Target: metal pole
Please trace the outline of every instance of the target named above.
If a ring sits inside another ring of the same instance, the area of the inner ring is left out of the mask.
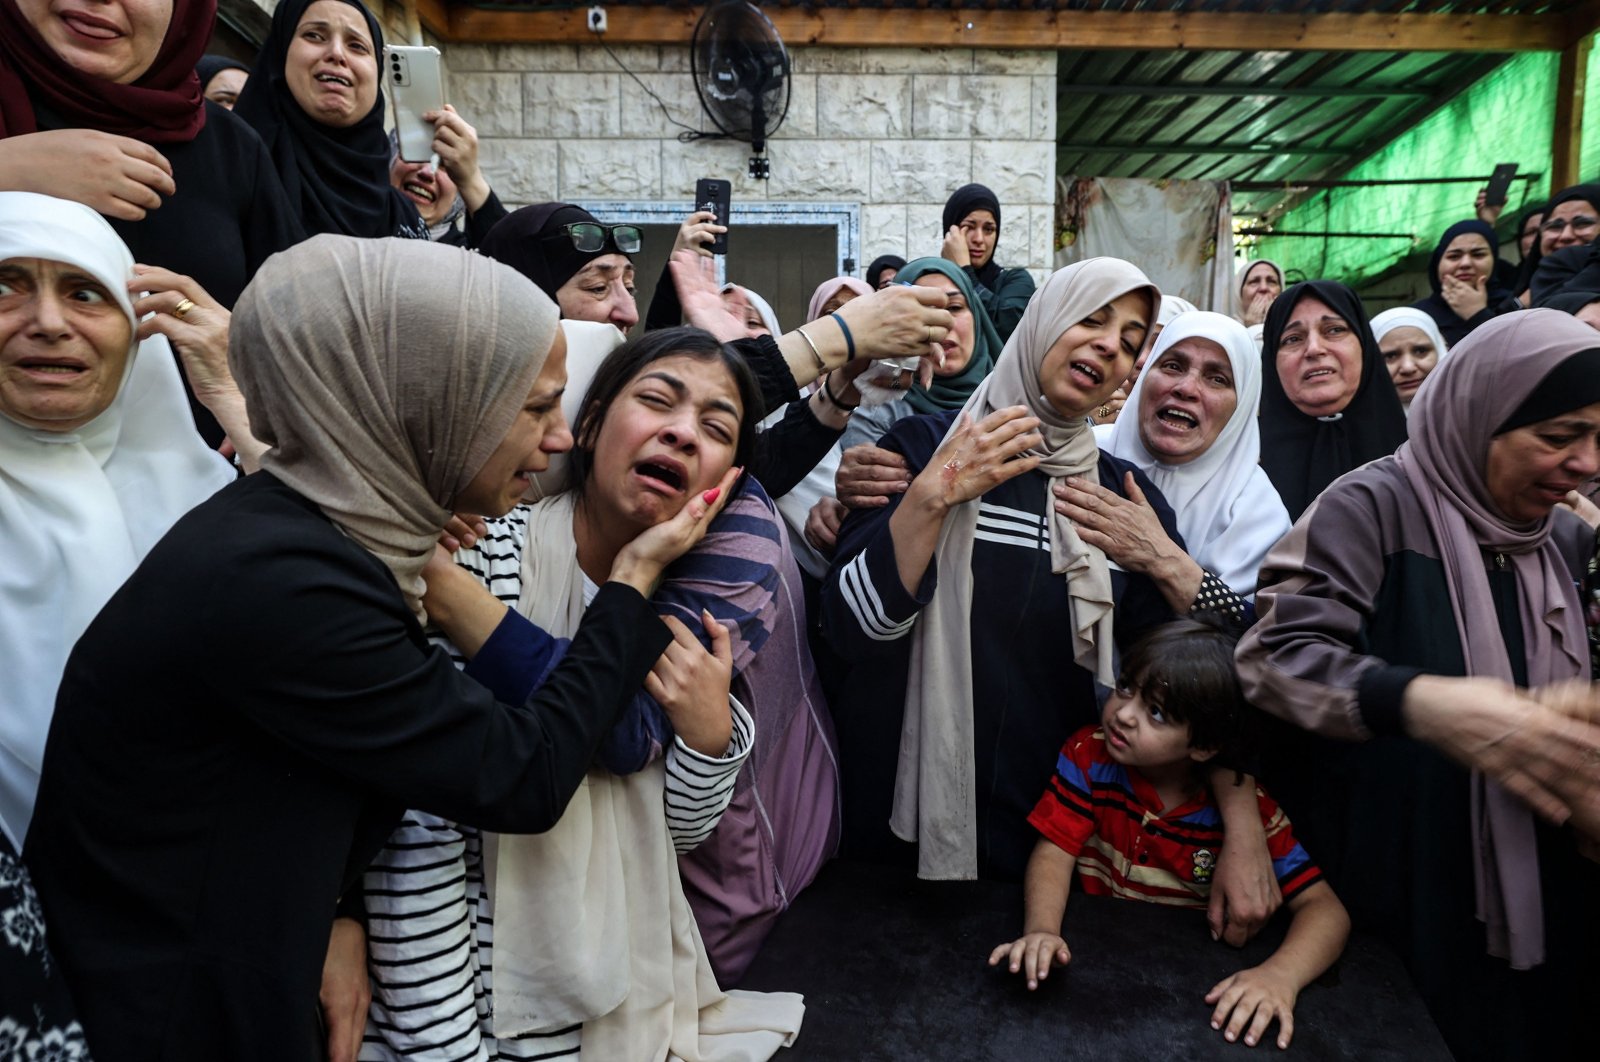
[[[1264,181],[1230,181],[1231,190],[1243,192],[1292,191],[1296,190],[1365,187],[1413,186],[1420,185],[1474,183],[1488,183],[1490,176],[1478,177],[1450,177],[1395,179],[1349,180],[1306,180],[1288,179],[1276,182]],[[1516,181],[1529,181],[1541,178],[1543,173],[1519,173],[1512,179]]]

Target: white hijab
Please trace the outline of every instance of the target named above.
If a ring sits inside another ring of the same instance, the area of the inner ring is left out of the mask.
[[[1109,452],[1131,462],[1148,475],[1171,505],[1189,554],[1241,595],[1253,596],[1262,558],[1291,527],[1287,510],[1259,464],[1260,438],[1257,416],[1261,391],[1261,359],[1246,329],[1231,317],[1204,311],[1183,312],[1166,326],[1126,402],[1126,415],[1117,418],[1103,447]],[[1234,413],[1210,447],[1192,461],[1179,465],[1162,465],[1147,448],[1140,433],[1140,409],[1146,383],[1157,370],[1164,352],[1185,338],[1202,338],[1217,343],[1227,353],[1232,369],[1237,402]]]
[[[1370,327],[1380,348],[1385,335],[1398,328],[1411,327],[1423,331],[1436,350],[1438,359],[1435,368],[1448,356],[1449,349],[1434,319],[1425,312],[1412,306],[1400,306],[1382,312],[1371,319]],[[1409,402],[1401,401],[1409,416]]]
[[[0,825],[19,849],[32,815],[42,757],[61,675],[74,642],[148,551],[179,517],[232,479],[228,465],[197,434],[170,348],[163,336],[137,343],[126,282],[132,277],[133,256],[104,219],[81,204],[26,192],[0,192],[0,259],[35,258],[68,263],[93,277],[110,293],[129,321],[130,353],[120,389],[109,407],[91,422],[72,432],[46,432],[25,427],[0,413],[0,599]]]

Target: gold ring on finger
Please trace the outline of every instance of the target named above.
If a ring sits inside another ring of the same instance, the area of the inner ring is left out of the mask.
[[[1111,411],[1108,405],[1102,405],[1095,411],[1098,418],[1103,419],[1107,418],[1111,415]]]
[[[190,311],[195,307],[196,302],[186,297],[181,299],[172,312],[177,319],[183,320]]]

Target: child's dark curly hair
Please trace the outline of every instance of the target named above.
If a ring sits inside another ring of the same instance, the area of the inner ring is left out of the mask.
[[[1234,664],[1235,635],[1219,620],[1183,618],[1159,625],[1141,637],[1124,656],[1119,688],[1139,691],[1147,702],[1158,706],[1170,721],[1189,724],[1191,748],[1216,751],[1216,763],[1239,768],[1251,751],[1246,732],[1246,704]]]

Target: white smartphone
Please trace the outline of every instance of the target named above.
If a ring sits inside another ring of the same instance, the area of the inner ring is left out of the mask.
[[[441,109],[445,101],[441,52],[432,46],[389,46],[385,48],[384,72],[394,109],[395,128],[398,136],[400,157],[408,162],[428,162],[433,154],[434,125],[422,117],[425,113]]]

